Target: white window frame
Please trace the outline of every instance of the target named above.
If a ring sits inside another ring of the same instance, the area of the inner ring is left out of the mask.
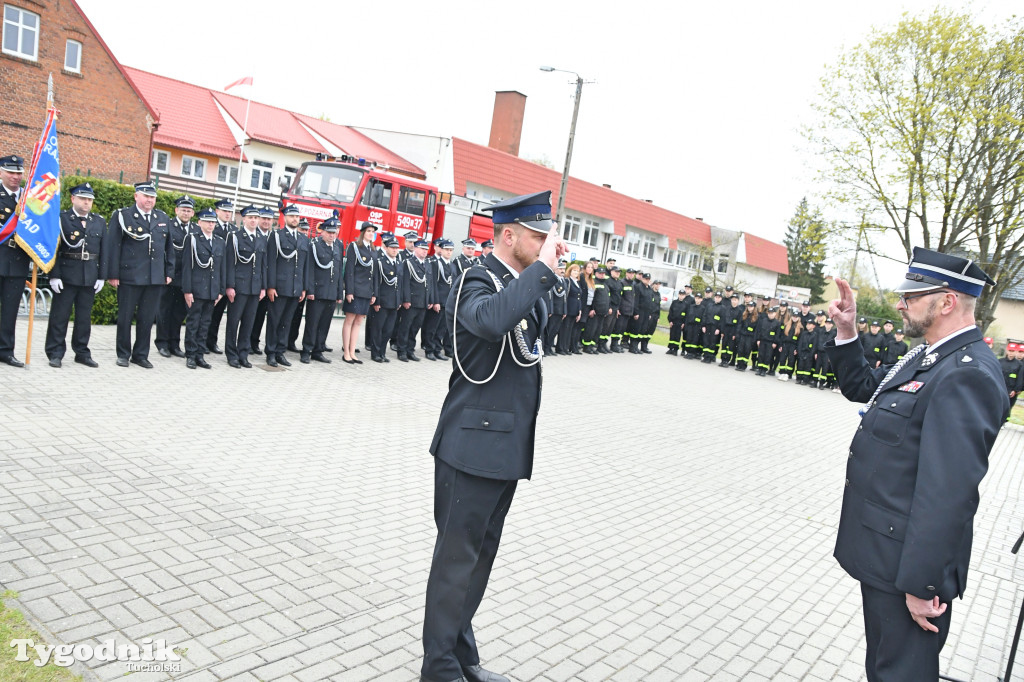
[[[64,70],[73,73],[81,73],[82,52],[83,46],[81,42],[73,39],[67,39],[66,46],[64,64]],[[77,63],[73,66],[68,64],[69,49],[73,43],[77,48]]]
[[[654,260],[656,253],[656,241],[653,236],[648,235],[644,235],[642,242],[642,258],[649,260]]]
[[[585,220],[582,235],[581,244],[593,248],[598,248],[600,230],[599,222],[588,219]]]
[[[620,235],[613,235],[610,237],[609,250],[615,253],[623,253],[624,245],[624,237]]]
[[[716,269],[717,273],[721,274],[725,274],[728,272],[729,260],[729,254],[725,253],[719,253],[718,257]]]
[[[236,185],[238,181],[239,168],[237,164],[231,164],[222,162],[218,162],[218,171],[217,182],[221,184]],[[220,178],[222,170],[224,171],[225,180],[221,180]],[[232,172],[234,174],[234,178],[232,181]]]
[[[580,218],[566,213],[563,223],[563,240],[572,243],[579,243],[580,233],[582,222]]]
[[[204,180],[207,164],[207,160],[199,157],[195,157],[187,155],[182,155],[181,169],[180,174],[181,177],[187,177],[199,180]],[[196,174],[195,170],[197,164],[202,164],[202,174]],[[186,162],[189,162],[189,171],[186,173]]]
[[[671,265],[674,261],[677,254],[676,250],[670,249],[666,249],[663,254],[663,262]]]
[[[249,187],[261,191],[272,191],[273,163],[256,159],[251,162],[251,169],[249,181]],[[263,189],[262,185],[265,177],[267,186]]]
[[[151,161],[151,171],[162,173],[167,173],[169,169],[170,153],[164,150],[154,149]],[[161,168],[158,160],[163,158],[163,167]]]
[[[687,268],[694,271],[700,270],[701,264],[701,257],[699,252],[690,252],[688,255],[687,264]]]
[[[5,4],[4,7],[2,36],[0,45],[3,53],[33,61],[38,61],[38,56],[41,28],[41,19],[40,15],[13,5]],[[33,33],[33,49],[31,53],[23,51],[25,46],[21,43],[26,31]],[[17,48],[11,49],[6,48],[8,32],[10,30],[17,31]],[[35,18],[35,27],[29,27],[24,22],[25,15],[29,15]],[[8,20],[8,10],[18,12],[17,22]]]
[[[638,232],[628,231],[626,236],[627,254],[631,256],[639,256],[640,252],[641,237]]]
[[[675,265],[678,267],[683,267],[686,257],[686,250],[677,250],[675,253]]]
[[[282,178],[287,180],[288,187],[290,187],[294,178],[298,171],[298,168],[296,167],[285,166]]]

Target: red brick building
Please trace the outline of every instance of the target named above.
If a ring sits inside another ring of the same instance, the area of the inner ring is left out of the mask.
[[[4,101],[0,116],[0,155],[13,154],[30,157],[45,119],[48,75],[53,74],[55,104],[60,112],[58,123],[62,172],[79,173],[130,183],[148,179],[153,127],[158,117],[134,86],[122,67],[74,0],[4,0],[0,60],[0,97]]]

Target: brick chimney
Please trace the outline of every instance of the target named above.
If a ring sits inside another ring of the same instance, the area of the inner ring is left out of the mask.
[[[518,156],[525,109],[526,96],[516,91],[496,91],[492,119],[492,124],[488,146],[494,149]]]

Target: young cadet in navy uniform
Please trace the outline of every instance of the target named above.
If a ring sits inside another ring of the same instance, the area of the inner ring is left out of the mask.
[[[470,268],[455,284],[446,310],[457,357],[430,450],[435,458],[435,519],[438,533],[426,591],[421,682],[508,682],[505,677],[481,668],[472,622],[484,594],[500,540],[503,524],[519,479],[531,477],[536,421],[540,403],[542,342],[547,313],[544,299],[557,280],[554,270],[558,259],[567,251],[550,216],[550,191],[503,201],[483,210],[493,212],[496,248],[478,267]]]
[[[865,358],[872,368],[880,366],[886,341],[884,335],[881,333],[880,324],[877,320],[871,320],[868,333],[861,337],[864,350]]]
[[[267,366],[292,365],[285,356],[286,344],[292,318],[300,301],[305,299],[308,276],[310,245],[309,238],[297,232],[299,218],[297,210],[292,213],[285,211],[285,227],[274,230],[270,233],[267,246],[267,295],[269,299],[265,350]]]
[[[625,353],[629,344],[629,335],[627,330],[635,308],[635,270],[628,268],[625,277],[621,282],[618,314],[613,329],[613,334],[615,341],[612,349],[619,353]]]
[[[14,357],[15,329],[26,279],[30,276],[30,268],[31,260],[25,251],[16,244],[13,234],[0,245],[0,362],[16,367],[23,367],[24,363]],[[0,229],[4,226],[16,211],[21,190],[20,185],[24,171],[23,166],[24,160],[20,157],[12,155],[0,158]]]
[[[971,260],[915,247],[897,306],[909,337],[923,337],[925,343],[909,352],[897,365],[874,368],[865,360],[857,335],[855,299],[847,281],[836,279],[841,298],[830,303],[829,311],[838,328],[837,338],[826,346],[843,394],[851,401],[867,403],[850,448],[835,554],[840,565],[861,584],[866,640],[866,669],[869,682],[884,680],[936,680],[939,675],[939,655],[950,629],[952,599],[964,594],[971,551],[974,515],[980,502],[978,487],[987,470],[989,454],[1010,407],[996,359],[975,324],[975,301],[992,279]]]
[[[214,306],[224,295],[226,286],[225,252],[225,240],[214,234],[216,215],[210,208],[200,212],[198,216],[199,232],[187,235],[182,253],[182,288],[187,308],[185,344],[186,366],[190,369],[201,367],[207,369],[212,368],[203,358],[206,348],[205,340]]]
[[[253,206],[242,210],[243,224],[241,228],[228,233],[226,244],[225,268],[226,278],[225,297],[228,301],[225,343],[225,354],[228,364],[235,368],[252,368],[249,359],[253,326],[259,306],[266,298],[267,277],[266,266],[266,240],[260,237],[257,228],[258,215]]]
[[[306,300],[306,323],[304,329],[300,361],[306,365],[312,360],[328,364],[332,361],[324,355],[330,324],[337,304],[343,301],[346,283],[343,274],[343,254],[340,248],[336,248],[336,236],[341,224],[336,218],[329,218],[319,225],[320,235],[312,240],[310,246],[309,277]]]
[[[162,291],[171,280],[174,272],[174,259],[169,230],[170,218],[162,211],[155,208],[157,191],[154,184],[147,181],[135,184],[135,205],[114,211],[109,219],[101,252],[101,270],[105,279],[118,290],[118,309],[116,343],[117,366],[128,367],[129,361],[147,369],[153,368],[148,359],[152,331]],[[134,318],[136,338],[134,346],[131,341],[132,322]]]
[[[703,325],[702,342],[702,363],[714,363],[719,351],[719,346],[721,342],[721,335],[725,314],[725,307],[723,303],[721,291],[715,291],[713,301],[707,306]]]
[[[451,343],[444,320],[447,299],[452,287],[452,283],[456,276],[454,272],[454,264],[451,258],[455,243],[442,238],[438,253],[430,264],[429,270],[432,287],[432,302],[426,314],[423,326],[423,339],[426,345],[425,356],[431,360],[442,360],[442,351],[449,359],[451,356]]]
[[[476,263],[476,259],[474,255],[477,248],[477,243],[471,238],[467,238],[461,242],[462,248],[462,252],[453,262],[453,277],[457,278]]]
[[[604,266],[600,266],[595,271],[594,295],[592,305],[594,315],[588,318],[584,333],[583,343],[585,347],[583,352],[593,354],[604,354],[609,352],[605,346],[608,339],[602,336],[602,331],[605,325],[605,321],[612,313],[607,275],[608,271]]]
[[[777,317],[778,307],[767,307],[766,315],[758,318],[755,330],[755,339],[757,351],[757,376],[765,376],[769,373],[775,352],[779,347],[780,338],[782,330],[781,324]]]
[[[91,312],[96,294],[102,289],[104,282],[100,275],[100,251],[106,224],[102,217],[90,211],[95,196],[90,183],[84,183],[70,189],[72,208],[60,214],[61,242],[57,251],[57,257],[49,274],[49,286],[54,292],[47,325],[45,349],[51,367],[59,367],[66,351],[66,334],[73,307],[75,312],[74,330],[72,336],[72,349],[75,355],[75,362],[91,367],[98,367],[88,347],[91,331]]]
[[[677,299],[671,302],[667,315],[667,320],[670,326],[668,346],[666,354],[673,355],[677,355],[682,343],[681,339],[683,322],[683,313],[686,308],[685,293],[684,289],[677,290]]]
[[[161,357],[185,357],[184,353],[181,349],[181,329],[187,313],[187,309],[181,288],[181,256],[186,235],[199,230],[192,220],[195,210],[194,200],[186,194],[175,201],[175,218],[171,220],[169,228],[174,265],[172,280],[162,292],[156,327],[155,345]]]
[[[718,366],[725,367],[735,364],[738,328],[743,311],[738,294],[734,292],[729,295],[723,323],[721,361]],[[727,287],[727,292],[732,287]]]
[[[415,338],[422,325],[428,304],[431,299],[431,284],[425,259],[430,242],[419,240],[414,243],[414,256],[406,259],[400,268],[400,298],[402,311],[397,333],[398,359],[403,362],[420,360],[415,354]]]
[[[400,282],[400,266],[397,260],[399,241],[393,236],[389,236],[383,243],[384,253],[377,261],[374,280],[374,316],[370,325],[371,345],[371,360],[380,363],[390,362],[386,355],[388,343],[394,329],[400,304],[399,296]]]
[[[1024,386],[1024,362],[1020,359],[1023,353],[1018,342],[1008,341],[1003,357],[999,359],[1000,367],[1002,372],[1011,409],[1015,404],[1019,395]]]
[[[612,310],[609,317],[605,321],[605,327],[602,334],[610,341],[608,348],[610,353],[619,353],[621,336],[616,336],[615,329],[620,315],[619,310],[621,306],[622,294],[624,284],[620,277],[621,271],[619,267],[613,264],[616,259],[608,259],[609,264],[608,269],[610,277],[605,283],[608,288],[610,303]]]
[[[704,302],[704,294],[700,291],[696,291],[693,295],[693,301],[687,308],[685,312],[685,321],[682,331],[685,349],[684,358],[695,359],[701,356],[701,338],[703,331],[706,306]]]

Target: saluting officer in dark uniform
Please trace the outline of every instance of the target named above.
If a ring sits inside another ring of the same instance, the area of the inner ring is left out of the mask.
[[[400,285],[399,264],[397,260],[399,249],[399,243],[396,237],[389,235],[382,243],[384,247],[384,253],[378,257],[374,280],[374,314],[370,327],[372,360],[379,363],[390,362],[386,356],[387,346],[395,325],[400,304]]]
[[[175,201],[175,218],[171,220],[169,228],[174,266],[171,282],[162,292],[156,327],[155,345],[161,357],[185,357],[184,353],[181,349],[181,328],[187,313],[181,286],[182,251],[185,239],[188,234],[198,231],[198,226],[191,221],[195,211],[195,201],[186,194]]]
[[[479,267],[470,268],[454,285],[447,311],[455,344],[456,362],[430,449],[435,458],[435,518],[438,533],[426,592],[421,679],[426,682],[507,682],[507,678],[481,668],[472,622],[483,596],[518,480],[531,477],[536,421],[540,403],[542,342],[547,313],[543,298],[557,280],[554,270],[558,258],[567,251],[550,219],[550,191],[504,201],[484,210],[492,210],[498,247]]]
[[[425,356],[431,360],[442,360],[442,351],[449,359],[451,356],[451,344],[444,319],[448,296],[455,278],[454,271],[454,264],[451,258],[455,243],[442,238],[439,245],[439,252],[430,264],[429,270],[432,287],[432,303],[425,317],[422,336],[426,345]]]
[[[397,334],[398,350],[398,359],[403,362],[410,361],[419,361],[419,357],[415,355],[415,339],[422,326],[428,304],[431,300],[431,283],[425,260],[430,243],[424,240],[419,240],[414,243],[414,255],[410,258],[406,258],[400,269],[400,298],[403,310]]]
[[[214,234],[226,242],[227,236],[237,229],[234,223],[234,207],[231,201],[226,199],[219,201],[215,204],[216,222],[214,229]],[[206,339],[206,347],[211,353],[219,354],[223,352],[218,343],[220,325],[229,300],[224,296],[214,305],[209,326],[208,335]],[[273,216],[272,212],[268,211],[269,215]]]
[[[128,367],[129,361],[147,369],[153,368],[148,359],[152,332],[162,290],[173,279],[174,259],[169,230],[170,218],[162,211],[155,208],[157,192],[153,183],[147,181],[135,184],[135,205],[114,211],[110,217],[101,250],[101,270],[105,278],[118,289],[118,311],[116,344],[117,366]],[[131,335],[133,318],[135,323],[136,340],[132,346]]]
[[[29,276],[31,260],[27,253],[18,246],[12,233],[4,242],[0,243],[0,362],[16,367],[23,367],[24,363],[14,356],[15,332],[16,324],[26,280]],[[20,157],[12,155],[0,158],[0,228],[6,225],[16,211],[21,192],[20,185],[24,171],[23,166],[24,160]]]
[[[306,321],[303,337],[300,361],[307,365],[311,359],[323,363],[332,362],[324,355],[330,324],[337,304],[345,298],[345,278],[343,274],[343,253],[340,248],[336,248],[336,237],[341,223],[335,218],[326,219],[319,227],[321,234],[310,242],[309,282],[307,286]]]
[[[248,358],[251,351],[251,341],[253,326],[259,306],[266,299],[267,276],[266,249],[267,241],[259,236],[257,225],[258,214],[254,206],[242,210],[243,227],[229,233],[226,242],[226,256],[225,260],[226,282],[225,296],[228,300],[225,353],[228,364],[235,368],[252,368]]]
[[[260,340],[266,320],[269,303],[269,298],[265,296],[257,304],[256,313],[250,338],[250,352],[258,355],[261,351]],[[285,207],[282,212],[286,225],[293,220],[297,226],[300,219],[298,207],[294,204]],[[257,220],[257,227],[256,232],[257,238],[264,243],[264,253],[274,230],[269,225],[266,230]]]
[[[206,350],[205,341],[214,306],[223,296],[226,288],[225,243],[224,239],[214,234],[216,215],[213,210],[207,209],[199,212],[198,221],[200,232],[187,235],[182,253],[182,288],[187,308],[185,345],[186,365],[190,370],[199,367],[206,369],[212,368],[203,357]]]
[[[91,312],[96,294],[102,289],[104,282],[100,274],[100,252],[106,224],[102,217],[90,211],[95,196],[90,183],[84,183],[70,189],[72,208],[60,214],[61,241],[53,267],[49,274],[49,284],[54,293],[48,319],[45,347],[50,366],[59,368],[66,351],[66,334],[73,307],[76,315],[72,337],[72,348],[77,363],[92,367],[99,366],[92,358],[88,345],[91,332]]]
[[[285,226],[272,231],[267,243],[267,296],[270,300],[268,307],[266,345],[265,352],[268,366],[291,365],[285,355],[286,345],[292,318],[300,301],[305,299],[308,276],[310,245],[309,239],[297,231],[299,217],[296,209],[293,213],[285,212]]]
[[[844,397],[863,404],[862,419],[850,446],[835,556],[842,567],[861,584],[866,640],[866,669],[869,682],[884,680],[936,680],[939,675],[939,655],[950,629],[952,600],[965,592],[972,543],[973,519],[979,503],[979,486],[987,470],[989,454],[1010,408],[997,361],[975,324],[976,299],[993,280],[971,260],[915,247],[897,307],[909,336],[924,338],[924,343],[908,352],[897,365],[873,368],[864,357],[855,329],[856,303],[848,282],[836,279],[841,297],[828,306],[838,330],[837,338],[826,346]]]

